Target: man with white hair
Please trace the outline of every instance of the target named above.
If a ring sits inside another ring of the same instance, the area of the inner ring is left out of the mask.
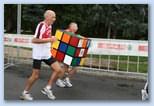
[[[33,68],[31,76],[28,79],[26,83],[26,85],[24,91],[22,92],[21,99],[28,100],[33,100],[33,98],[30,94],[29,92],[33,84],[38,80],[41,67],[41,63],[42,61],[46,63],[48,65],[53,69],[53,71],[49,79],[47,85],[40,91],[44,94],[50,99],[55,99],[55,97],[52,92],[52,86],[57,79],[58,77],[63,76],[64,72],[61,68],[58,62],[52,56],[50,51],[51,47],[51,43],[56,41],[56,39],[53,35],[52,37],[51,30],[52,26],[51,25],[55,22],[56,18],[56,16],[55,12],[51,10],[46,10],[44,14],[44,21],[40,22],[37,27],[35,33],[35,34],[32,40],[33,46]]]

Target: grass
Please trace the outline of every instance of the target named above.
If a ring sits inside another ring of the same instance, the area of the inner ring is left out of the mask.
[[[121,71],[127,71],[127,67],[128,69],[128,71],[131,72],[137,72],[137,71],[141,73],[147,73],[148,71],[148,57],[143,57],[139,56],[141,57],[135,56],[128,56],[130,57],[126,56],[119,56],[119,69],[117,70]],[[115,69],[116,71],[118,67],[117,68],[118,64],[118,57],[117,55],[114,55],[110,56],[110,58],[112,62],[109,64],[111,64],[110,69]],[[99,61],[100,56],[101,58],[101,60],[104,61],[106,60],[108,63],[107,59],[108,61],[109,57],[108,55],[100,55],[102,56],[98,55],[92,55],[92,58],[97,60]],[[102,64],[101,63],[101,67],[105,68],[107,69],[108,67]],[[129,60],[129,64],[127,64],[128,58]],[[138,65],[138,71],[137,68],[137,63]],[[91,57],[89,54],[88,57]],[[138,63],[139,61],[139,65]]]

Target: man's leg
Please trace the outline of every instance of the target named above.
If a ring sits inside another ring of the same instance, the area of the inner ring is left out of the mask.
[[[58,77],[62,77],[64,72],[63,71],[60,66],[59,63],[52,58],[49,59],[44,61],[46,64],[50,65],[50,66],[53,70],[53,71],[50,77],[46,86],[46,87],[41,90],[42,93],[48,96],[48,98],[54,100],[56,97],[53,95],[52,90],[51,90],[54,83],[57,79]]]
[[[68,69],[68,65],[66,65],[62,63],[60,63],[60,66],[63,70],[63,72],[59,74],[59,76],[56,82],[56,85],[59,87],[63,88],[67,85],[65,85],[63,80],[65,80],[63,79],[67,77],[66,72]]]
[[[75,76],[77,69],[74,67],[70,69],[68,69],[68,76],[69,78],[73,77],[74,74]]]
[[[65,71],[66,69],[65,74],[65,79],[63,81],[65,85],[65,86],[70,87],[72,87],[73,86],[70,80],[71,77],[75,74],[76,70],[77,69],[73,68],[69,69],[69,66],[65,66]]]
[[[33,100],[33,99],[29,93],[30,90],[32,86],[36,81],[37,79],[38,81],[39,75],[39,74],[41,66],[41,60],[33,60],[33,68],[31,76],[29,77],[26,83],[24,91],[22,93],[21,99],[28,100]]]
[[[39,71],[41,70],[37,69],[33,69],[32,74],[28,79],[26,83],[25,89],[23,90],[28,91],[29,91],[34,83],[36,82],[37,79],[38,81],[39,75]]]
[[[47,85],[53,85],[53,84],[57,79],[58,78],[62,78],[64,76],[64,72],[61,68],[59,63],[57,61],[55,62],[51,65],[51,67],[53,70],[53,72],[49,80]]]

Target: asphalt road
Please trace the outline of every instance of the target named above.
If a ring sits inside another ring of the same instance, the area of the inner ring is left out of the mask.
[[[55,85],[53,87],[53,91],[56,97],[56,100],[124,100],[136,100],[141,101],[141,95],[140,91],[143,87],[145,83],[145,81],[137,80],[130,80],[126,79],[114,78],[102,76],[97,76],[78,73],[72,78],[73,87],[71,88],[60,88]],[[25,82],[27,78],[31,73],[32,66],[30,65],[25,65],[20,65],[14,66],[7,68],[4,72],[4,99],[7,100],[19,100],[19,97],[24,88]],[[48,100],[48,98],[42,94],[41,93],[40,91],[46,84],[50,74],[51,73],[50,68],[42,67],[42,69],[40,75],[40,79],[36,82],[32,88],[31,92],[35,100]]]

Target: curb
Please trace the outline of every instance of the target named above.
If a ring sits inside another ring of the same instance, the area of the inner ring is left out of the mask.
[[[85,69],[79,68],[79,69],[78,73],[90,75],[98,76],[102,76],[114,78],[118,78],[130,80],[136,80],[147,81],[147,74],[143,73],[128,72],[123,72],[111,70],[109,71],[101,69],[103,70],[99,70],[95,69],[89,70],[91,69]]]

